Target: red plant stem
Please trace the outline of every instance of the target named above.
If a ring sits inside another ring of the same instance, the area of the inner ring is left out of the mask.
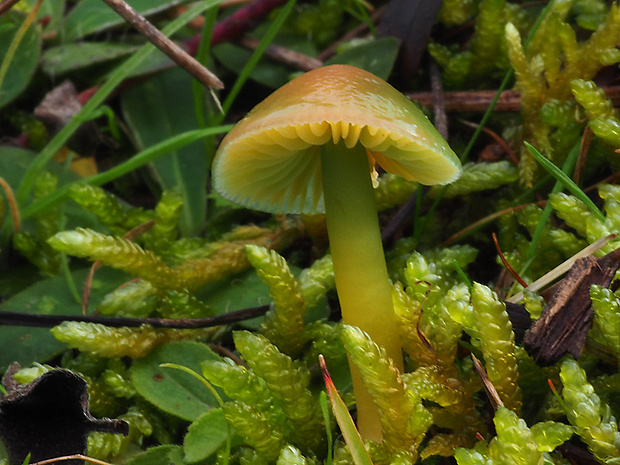
[[[493,231],[492,236],[496,249],[501,260],[510,273],[517,282],[524,287],[525,289],[528,285],[514,269],[507,260],[504,255],[499,245],[497,237]]]
[[[213,46],[223,42],[238,38],[256,26],[261,18],[262,18],[275,8],[283,4],[287,0],[255,0],[242,7],[230,16],[217,23],[214,28],[211,41],[211,45]],[[184,42],[185,48],[190,55],[196,55],[201,38],[201,34],[197,34]]]

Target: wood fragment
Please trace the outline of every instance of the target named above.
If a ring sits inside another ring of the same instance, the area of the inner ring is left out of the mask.
[[[589,293],[592,284],[608,287],[620,265],[620,248],[601,258],[591,256],[579,259],[575,262],[565,278],[559,283],[555,292],[538,320],[536,320],[524,338],[523,345],[527,351],[539,365],[544,366],[552,365],[566,354],[570,354],[574,357],[578,358],[585,344],[588,332],[591,326],[594,314]]]
[[[448,92],[444,93],[445,105],[446,111],[451,112],[471,112],[478,113],[486,111],[497,92],[492,90],[490,91],[462,91]],[[501,93],[498,101],[494,108],[494,112],[516,112],[520,111],[520,92],[516,90],[506,90]],[[417,101],[424,106],[433,107],[432,92],[427,91],[426,92],[404,93],[409,98]],[[615,106],[620,106],[620,86],[603,87],[608,99],[612,100]]]

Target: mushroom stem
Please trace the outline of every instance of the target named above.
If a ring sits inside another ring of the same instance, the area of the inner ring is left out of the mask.
[[[395,321],[390,284],[381,239],[374,194],[366,149],[359,144],[350,149],[341,141],[336,144],[329,142],[323,146],[321,155],[323,188],[327,227],[334,269],[336,285],[342,312],[343,321],[347,324],[356,326],[367,333],[375,343],[384,348],[398,369],[402,372],[403,368],[402,352]],[[381,440],[382,435],[378,412],[362,382],[359,372],[352,366],[353,385],[358,413],[358,429],[364,439]]]

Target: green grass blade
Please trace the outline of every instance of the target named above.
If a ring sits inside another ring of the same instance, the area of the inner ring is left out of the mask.
[[[548,170],[557,180],[550,193],[556,193],[562,191],[563,185],[557,177],[559,172],[565,178],[569,177],[565,174],[572,170],[576,162],[579,152],[579,144],[573,146],[564,163],[562,170],[558,168],[528,143],[524,142],[530,151],[534,150],[537,154],[532,153],[535,158],[540,161],[538,157],[544,160],[540,163],[544,165],[550,165],[555,169],[555,173]],[[547,203],[543,210],[540,220],[533,234],[526,258],[526,267],[520,273],[524,273],[526,268],[533,262],[539,242],[545,227],[551,215],[552,211],[551,205]]]
[[[2,87],[3,82],[12,60],[26,32],[36,18],[37,13],[43,1],[39,0],[31,10],[22,24],[19,28],[4,57],[0,65],[0,89]]]
[[[319,361],[323,374],[324,381],[326,386],[334,414],[341,431],[349,448],[353,461],[355,465],[373,465],[372,461],[367,451],[360,435],[353,420],[350,415],[345,403],[339,395],[335,386],[327,369],[323,356],[319,354]]]
[[[494,97],[489,105],[467,145],[459,157],[462,163],[466,162],[474,146],[492,114],[495,107],[502,93],[506,88],[511,80],[513,75],[513,70],[509,69],[504,76],[500,85],[496,92]],[[434,212],[441,201],[447,189],[445,185],[433,202],[421,226],[416,231],[415,237],[417,241],[425,229],[430,219],[434,214]],[[550,1],[541,11],[538,16],[536,21],[530,30],[526,39],[523,45],[525,48],[529,44],[540,25],[551,9],[554,2]]]
[[[101,87],[73,118],[70,122],[59,131],[39,154],[28,168],[17,191],[17,197],[18,203],[23,204],[30,194],[38,176],[57,151],[61,149],[67,140],[71,137],[81,124],[81,122],[89,119],[92,114],[107,98],[122,81],[141,63],[157,50],[154,45],[146,44],[125,62],[114,71]],[[167,36],[172,35],[199,14],[211,7],[221,2],[221,0],[209,0],[199,3],[185,12],[161,30]]]
[[[541,154],[538,150],[526,141],[523,142],[534,158],[552,175],[553,175],[562,186],[569,191],[576,197],[587,205],[591,212],[595,214],[600,221],[605,222],[605,216],[592,201],[577,185],[566,173]],[[577,145],[571,152],[575,151],[578,156],[579,145]]]
[[[267,48],[273,41],[291,12],[297,0],[289,0],[282,8],[276,17],[271,23],[266,33],[238,77],[222,105],[223,112],[220,117],[217,123],[221,123],[247,80],[249,79],[251,73],[260,60]]]
[[[227,132],[231,129],[232,125],[228,125],[192,131],[180,134],[148,148],[137,154],[131,158],[115,167],[107,171],[73,183],[64,185],[52,194],[44,198],[36,200],[21,211],[22,218],[28,218],[56,205],[66,199],[68,192],[72,185],[79,183],[83,183],[96,186],[100,186],[120,177],[152,161],[157,158],[191,143],[202,138]]]

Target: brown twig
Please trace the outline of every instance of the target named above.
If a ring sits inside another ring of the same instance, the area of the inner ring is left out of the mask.
[[[506,140],[490,129],[485,127],[481,130],[494,139],[494,141],[503,149],[514,164],[517,165],[519,164],[519,160],[510,147],[506,141]],[[480,126],[475,123],[463,120],[459,120],[464,124],[471,127],[476,129]]]
[[[432,102],[434,114],[434,124],[441,135],[448,141],[448,120],[445,105],[444,91],[443,90],[441,80],[441,73],[436,63],[432,60],[430,67],[430,74]]]
[[[163,34],[145,18],[139,14],[123,0],[104,0],[112,9],[128,22],[158,48],[172,59],[176,63],[188,72],[204,85],[208,87],[214,87],[221,90],[224,86],[217,76],[216,76],[191,56],[175,43]]]
[[[578,185],[581,178],[582,171],[586,161],[589,148],[593,138],[593,133],[589,126],[586,126],[583,134],[580,149],[579,156],[576,165],[574,173],[574,182]]]
[[[0,312],[0,324],[10,326],[36,327],[51,328],[67,321],[99,324],[110,327],[139,327],[143,325],[149,325],[155,328],[188,329],[206,328],[231,324],[262,316],[269,310],[270,305],[265,305],[236,311],[212,317],[189,319],[134,318],[120,317],[109,317],[93,316],[28,314],[24,313],[4,311]]]
[[[496,389],[490,380],[484,367],[474,354],[472,352],[471,357],[474,364],[474,367],[480,378],[483,384],[486,393],[495,411],[499,406],[503,406],[503,403]]]
[[[5,0],[1,2],[0,3],[0,16],[1,16],[14,6],[14,5],[20,1],[21,0]]]
[[[317,59],[276,44],[270,44],[264,54],[271,59],[278,62],[283,63],[291,67],[304,71],[309,71],[322,66],[323,62]],[[237,42],[238,44],[247,49],[254,50],[258,47],[260,41],[243,35]]]
[[[489,106],[496,93],[495,91],[457,91],[453,92],[448,92],[444,93],[445,103],[446,112],[485,112]],[[508,90],[502,92],[498,101],[494,108],[495,112],[516,112],[520,111],[520,91]],[[427,92],[406,93],[405,95],[409,98],[417,101],[422,105],[431,107],[433,105],[432,92]]]
[[[496,91],[457,91],[444,93],[445,101],[446,111],[451,112],[485,112],[495,96]],[[494,108],[495,112],[516,112],[520,111],[520,92],[516,90],[508,90],[501,93],[498,101]],[[432,107],[432,93],[428,91],[423,92],[409,93],[404,94],[411,99],[416,100],[422,105]],[[606,92],[606,96],[617,106],[620,106],[620,86],[610,86],[602,89]]]

